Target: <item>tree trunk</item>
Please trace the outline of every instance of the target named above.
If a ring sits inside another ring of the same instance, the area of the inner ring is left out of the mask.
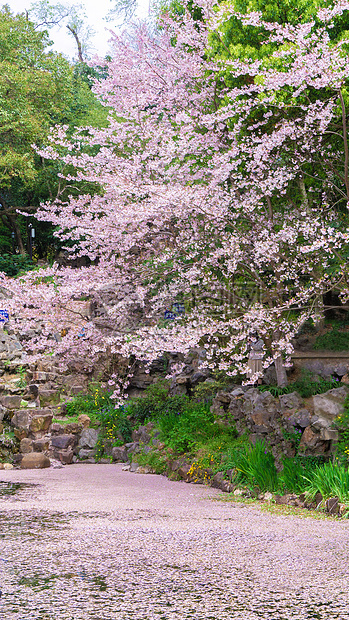
[[[75,29],[69,25],[67,25],[68,30],[71,32],[75,39],[77,46],[79,62],[83,63],[84,61],[82,48],[82,44],[77,33],[76,29]]]
[[[24,256],[26,255],[26,251],[23,242],[21,233],[16,217],[13,213],[9,213],[5,207],[1,212],[1,221],[10,231],[15,233],[16,242],[19,249],[20,254]]]
[[[20,254],[24,256],[26,255],[26,250],[24,246],[21,234],[20,229],[17,222],[16,217],[11,214],[7,214],[7,216],[10,222],[11,227],[15,233],[16,239]]]
[[[283,365],[283,361],[281,356],[280,356],[275,359],[275,368],[276,372],[277,384],[278,386],[283,387],[287,386],[288,382],[288,380],[285,366]]]

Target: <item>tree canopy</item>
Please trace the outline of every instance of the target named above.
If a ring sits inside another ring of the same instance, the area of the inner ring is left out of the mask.
[[[104,107],[98,103],[91,90],[87,75],[77,65],[73,67],[62,55],[50,51],[50,43],[47,32],[38,31],[35,24],[23,14],[13,15],[7,5],[0,10],[0,196],[2,228],[0,232],[0,249],[11,251],[11,238],[7,230],[14,231],[21,254],[25,252],[24,239],[26,221],[17,214],[17,209],[33,214],[40,202],[56,196],[59,183],[56,175],[61,171],[58,165],[45,164],[36,151],[34,145],[42,146],[46,143],[50,128],[58,124],[68,125],[71,129],[82,124],[103,125],[107,121]],[[48,232],[47,225],[43,230],[46,236]]]
[[[83,183],[101,187],[101,192],[67,195],[43,205],[36,217],[58,227],[56,234],[79,255],[88,255],[92,266],[78,270],[52,268],[3,285],[11,288],[13,296],[9,302],[20,329],[27,331],[39,316],[45,325],[45,336],[28,342],[29,349],[37,354],[54,346],[61,354],[89,356],[107,350],[151,361],[165,351],[187,352],[194,344],[206,348],[205,365],[233,374],[245,371],[249,347],[259,337],[264,342],[265,366],[275,361],[280,384],[285,381],[284,363],[292,349],[292,339],[305,321],[320,316],[322,294],[336,286],[348,298],[348,244],[349,158],[347,125],[348,45],[345,35],[333,38],[333,27],[348,13],[349,3],[342,2],[318,10],[314,19],[294,24],[267,21],[258,13],[239,14],[234,7],[200,1],[200,21],[194,16],[192,3],[180,17],[164,14],[161,29],[155,35],[140,27],[135,41],[114,37],[114,55],[106,64],[107,78],[94,86],[96,94],[110,110],[108,127],[71,130],[67,127],[58,128],[48,136],[51,143],[37,152],[46,161],[61,162],[70,171],[66,176],[67,188]],[[232,15],[245,27],[266,33],[269,53],[253,57],[226,57],[211,53],[212,33],[223,33]],[[91,297],[104,306],[102,326],[79,317],[72,303],[79,296]],[[56,346],[52,339],[52,324],[65,335]],[[168,319],[163,309],[182,308]],[[105,289],[113,292],[105,301]]]

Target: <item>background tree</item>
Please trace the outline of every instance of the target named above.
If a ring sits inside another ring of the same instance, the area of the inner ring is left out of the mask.
[[[88,23],[85,8],[83,4],[72,4],[60,3],[52,4],[47,0],[39,0],[32,4],[28,12],[31,18],[36,24],[36,28],[45,28],[46,30],[56,26],[65,26],[69,33],[73,38],[76,44],[78,61],[82,63],[85,61],[91,48],[91,38],[95,32],[93,28]]]
[[[74,67],[61,55],[50,51],[47,33],[38,31],[35,24],[28,20],[25,15],[13,15],[8,7],[3,7],[0,13],[0,218],[0,252],[12,252],[12,231],[15,235],[15,244],[23,256],[26,251],[25,240],[28,218],[18,215],[17,210],[33,215],[42,200],[52,199],[62,192],[65,184],[58,176],[63,170],[61,163],[44,161],[36,152],[32,145],[44,145],[51,127],[58,123],[68,125],[72,131],[74,127],[85,124],[102,125],[106,122],[105,108],[97,101],[91,90],[92,75],[98,76],[96,70],[82,70],[78,65]],[[47,248],[53,241],[52,226],[41,224],[37,229],[37,246],[41,256],[45,255]]]

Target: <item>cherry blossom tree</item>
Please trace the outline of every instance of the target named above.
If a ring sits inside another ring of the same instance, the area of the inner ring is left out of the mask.
[[[313,21],[297,25],[264,22],[259,13],[239,14],[228,5],[200,0],[201,20],[196,21],[188,10],[174,18],[164,15],[156,36],[141,26],[131,40],[113,35],[114,56],[107,64],[108,76],[94,88],[101,101],[112,110],[107,129],[84,128],[68,139],[65,126],[53,130],[50,145],[39,155],[50,160],[61,159],[72,169],[68,182],[87,181],[96,185],[96,194],[43,205],[37,217],[57,225],[57,233],[77,255],[90,257],[91,266],[79,270],[54,268],[33,273],[13,282],[3,278],[2,286],[12,291],[9,305],[33,355],[52,348],[69,357],[81,352],[88,357],[104,350],[150,362],[166,351],[186,352],[198,344],[207,350],[204,365],[233,375],[246,372],[250,345],[260,338],[264,343],[264,367],[275,363],[278,383],[284,386],[293,338],[307,319],[317,320],[322,311],[322,295],[335,287],[345,290],[347,281],[349,174],[349,153],[347,129],[348,41],[344,36],[338,41],[331,36],[337,19],[349,8],[349,2],[340,1],[329,8],[319,10]],[[210,32],[218,34],[232,14],[246,25],[266,30],[265,44],[272,43],[273,53],[258,60],[215,59],[210,47]],[[80,316],[75,302],[82,297],[95,299],[103,311],[97,322]],[[177,303],[184,310],[164,319],[164,311]],[[34,322],[41,322],[44,336],[31,337]],[[58,331],[63,336],[56,344],[52,336]],[[105,290],[112,292],[106,301]]]

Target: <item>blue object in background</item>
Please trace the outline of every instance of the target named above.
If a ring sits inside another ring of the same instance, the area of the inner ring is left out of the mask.
[[[7,310],[0,310],[0,322],[4,323],[9,321],[9,314]]]
[[[174,313],[168,310],[167,309],[164,313],[164,316],[165,320],[173,320],[175,319],[177,315]]]
[[[173,304],[172,307],[173,312],[177,314],[177,315],[182,314],[184,314],[185,310],[184,304],[182,303],[177,302]]]
[[[180,315],[185,313],[185,308],[183,303],[176,302],[172,304],[172,308],[171,310],[167,310],[164,312],[164,316],[165,320],[173,320],[177,318]]]

